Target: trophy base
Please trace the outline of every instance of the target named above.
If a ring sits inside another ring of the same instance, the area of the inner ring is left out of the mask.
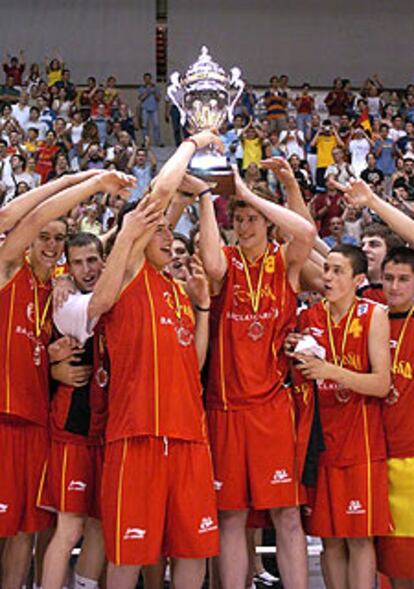
[[[189,173],[202,179],[206,182],[216,184],[212,189],[214,194],[228,198],[235,194],[235,187],[234,174],[232,169],[225,157],[219,154],[208,152],[207,154],[200,151],[192,159],[188,170]]]

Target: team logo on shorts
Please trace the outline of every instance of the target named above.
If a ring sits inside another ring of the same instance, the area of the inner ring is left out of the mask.
[[[288,473],[289,472],[285,469],[278,469],[280,470],[276,470],[271,481],[271,485],[278,484],[291,483],[292,479]]]
[[[202,518],[200,524],[199,528],[198,533],[201,534],[213,531],[218,529],[218,527],[214,522],[213,518],[209,516]]]
[[[304,505],[302,509],[303,516],[308,517],[310,517],[311,516],[313,511],[311,507],[308,505]]]
[[[363,514],[367,513],[363,506],[359,500],[351,500],[348,505],[346,512],[346,514],[351,515],[357,515]]]
[[[0,503],[0,514],[4,514],[8,511],[9,505],[4,503]]]
[[[67,490],[70,491],[85,492],[87,487],[87,483],[84,482],[79,480],[71,480],[68,486]]]
[[[146,534],[146,530],[145,529],[137,528],[127,528],[124,534],[123,539],[126,540],[131,540],[135,539],[140,540],[144,539]]]
[[[219,491],[221,490],[223,486],[223,482],[216,480],[214,480],[213,485],[215,491]]]

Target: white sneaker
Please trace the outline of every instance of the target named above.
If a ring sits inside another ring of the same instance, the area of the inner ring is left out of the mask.
[[[268,570],[264,570],[259,573],[258,573],[254,576],[254,580],[258,582],[267,587],[271,587],[280,581],[280,579],[279,578],[274,576],[267,571]]]

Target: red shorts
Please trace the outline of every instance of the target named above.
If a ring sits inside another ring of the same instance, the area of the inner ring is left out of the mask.
[[[273,401],[244,410],[234,411],[208,410],[207,413],[214,468],[215,487],[217,492],[219,510],[233,510],[253,508],[258,510],[281,507],[297,506],[305,499],[304,490],[298,482],[294,409],[288,389],[283,389]]]
[[[333,537],[350,538],[362,538],[387,534],[392,529],[388,497],[387,468],[386,461],[379,461],[368,464],[361,464],[345,467],[319,466],[316,489],[308,489],[308,505],[303,508],[304,529],[307,534],[327,538]]]
[[[414,538],[390,537],[379,537],[376,542],[377,564],[380,572],[391,578],[406,579],[414,580]]]
[[[102,519],[107,556],[109,560],[117,565],[144,565],[157,563],[161,554],[177,558],[202,558],[217,555],[219,551],[217,512],[209,447],[203,444],[171,439],[148,437],[137,437],[106,444],[102,484]]]
[[[45,474],[40,487],[37,502],[38,507],[58,512],[82,514],[96,518],[100,518],[100,497],[103,455],[103,446],[74,444],[52,440],[46,465]]]
[[[48,436],[46,428],[28,422],[0,420],[0,446],[1,466],[0,489],[0,537],[16,535],[19,531],[31,533],[50,527],[53,523],[53,516],[36,507],[36,499],[48,448]]]

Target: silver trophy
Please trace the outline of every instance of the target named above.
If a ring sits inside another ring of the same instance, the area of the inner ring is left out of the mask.
[[[241,72],[239,68],[235,67],[231,69],[230,76],[216,63],[212,60],[207,47],[203,46],[197,61],[189,67],[183,77],[178,72],[174,72],[170,77],[171,84],[166,91],[171,101],[179,110],[181,117],[181,125],[187,125],[188,132],[193,133],[214,128],[219,130],[225,121],[232,122],[234,108],[244,89],[244,83],[241,78]],[[234,179],[232,170],[225,156],[221,154],[211,146],[197,152],[191,160],[189,168],[190,173],[201,177],[205,180],[218,183],[217,192],[227,196],[234,193]]]

